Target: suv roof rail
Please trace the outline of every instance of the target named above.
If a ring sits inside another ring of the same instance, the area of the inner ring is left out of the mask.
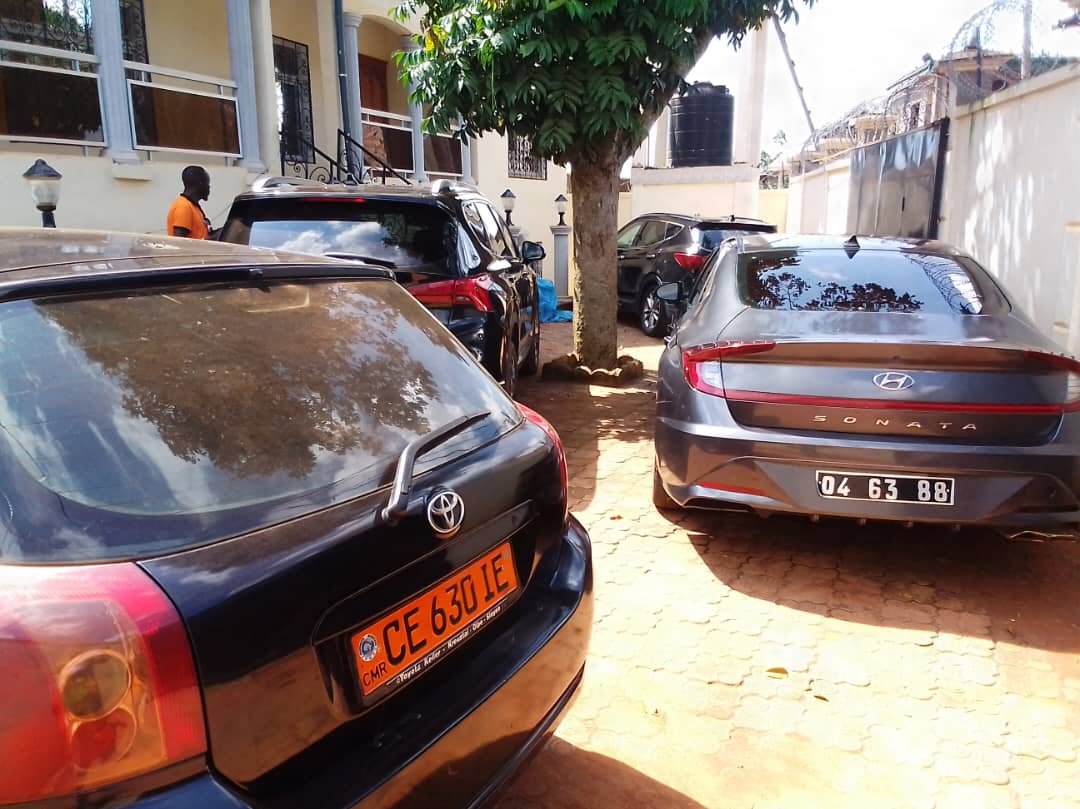
[[[257,179],[252,186],[252,191],[259,191],[282,187],[291,187],[315,189],[326,189],[330,187],[330,184],[315,180],[298,177],[276,176],[265,176]]]

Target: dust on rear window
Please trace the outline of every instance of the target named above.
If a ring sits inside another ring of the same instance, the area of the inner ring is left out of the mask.
[[[1005,304],[1001,294],[980,268],[967,260],[912,252],[862,250],[847,252],[843,250],[777,250],[759,254],[748,254],[741,257],[739,271],[740,288],[745,301],[758,309],[790,310],[945,314],[954,313],[975,315],[1000,310]]]
[[[0,305],[0,560],[80,561],[145,556],[178,550],[242,533],[385,486],[405,443],[464,415],[484,411],[493,417],[420,460],[418,473],[494,437],[519,420],[512,403],[466,354],[459,344],[399,287],[386,281],[366,280],[219,287],[63,300],[23,300]]]

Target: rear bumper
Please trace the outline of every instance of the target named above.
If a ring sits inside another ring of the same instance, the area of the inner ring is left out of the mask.
[[[499,632],[487,638],[482,654],[493,677],[493,686],[448,681],[449,687],[432,691],[432,702],[439,705],[438,716],[453,718],[445,723],[415,716],[418,737],[395,742],[413,744],[408,761],[394,772],[388,772],[378,787],[366,795],[355,795],[355,773],[365,765],[335,744],[335,757],[318,772],[301,773],[278,783],[278,792],[256,796],[237,793],[211,772],[142,798],[132,805],[138,809],[170,809],[197,805],[201,809],[277,809],[281,807],[316,806],[334,809],[349,807],[479,807],[499,791],[552,733],[573,702],[582,680],[591,631],[593,608],[591,542],[583,526],[570,517],[548,583],[520,600]]]
[[[656,422],[657,467],[665,490],[674,501],[687,508],[731,508],[762,513],[784,513],[907,522],[986,525],[1011,533],[1024,530],[1059,529],[1080,523],[1080,448],[1057,441],[1038,447],[994,447],[856,440],[838,435],[781,434],[754,428],[731,427],[715,428],[659,417]],[[817,494],[816,470],[949,477],[956,479],[955,505],[947,506],[826,499]]]

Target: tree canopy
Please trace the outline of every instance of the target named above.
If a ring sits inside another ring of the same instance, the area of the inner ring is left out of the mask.
[[[401,66],[429,108],[429,127],[438,131],[455,131],[460,114],[466,132],[473,136],[486,131],[514,132],[530,136],[536,155],[562,164],[589,157],[600,146],[605,150],[613,143],[621,154],[632,154],[715,34],[738,46],[747,31],[759,26],[775,12],[785,18],[796,14],[796,0],[463,0],[403,0],[398,13],[420,18],[423,45],[419,50],[401,55]]]
[[[430,131],[461,131],[469,137],[491,131],[528,136],[535,156],[570,165],[574,234],[574,343],[577,356],[587,367],[614,367],[617,346],[615,270],[619,172],[673,96],[685,87],[685,77],[715,35],[737,46],[747,31],[758,28],[774,14],[786,19],[795,15],[801,0],[402,0],[398,14],[419,19],[418,47],[397,57],[403,75],[413,85],[415,98],[427,106],[426,128]]]

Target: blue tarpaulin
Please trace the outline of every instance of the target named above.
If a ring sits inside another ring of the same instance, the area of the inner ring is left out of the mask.
[[[572,312],[558,309],[558,301],[553,281],[545,278],[537,278],[539,292],[541,323],[568,322],[572,320]]]

